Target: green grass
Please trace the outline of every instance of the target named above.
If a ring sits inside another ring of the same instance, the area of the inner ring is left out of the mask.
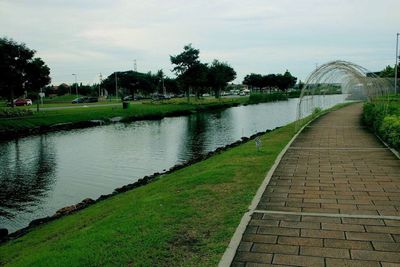
[[[73,122],[78,122],[90,120],[106,120],[115,117],[134,118],[138,119],[153,116],[161,117],[185,111],[192,112],[221,107],[222,108],[231,106],[233,104],[241,104],[246,102],[246,99],[238,98],[227,98],[222,100],[208,99],[192,100],[190,103],[186,102],[182,99],[153,102],[147,101],[140,104],[133,101],[128,109],[123,109],[122,104],[118,106],[81,107],[81,108],[54,110],[44,110],[39,112],[35,112],[30,116],[7,118],[0,118],[0,132],[19,131],[41,126],[49,126],[60,123]]]
[[[161,176],[155,181],[145,186],[120,194],[96,204],[76,213],[38,227],[23,237],[11,241],[0,246],[0,265],[11,266],[190,266],[216,266],[219,261],[244,213],[247,209],[257,189],[280,152],[294,135],[294,123],[262,135],[262,147],[258,152],[252,140],[208,159],[172,173]]]

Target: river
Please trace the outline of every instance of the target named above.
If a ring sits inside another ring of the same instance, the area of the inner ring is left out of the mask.
[[[157,121],[140,121],[129,123],[120,123],[90,128],[56,132],[26,137],[0,143],[0,228],[6,228],[12,232],[28,225],[31,220],[51,215],[62,207],[75,204],[88,197],[95,199],[104,194],[109,194],[116,188],[135,181],[143,176],[166,170],[173,166],[236,141],[245,136],[247,137],[259,132],[285,125],[296,120],[297,98],[286,101],[234,107],[223,110],[195,114],[187,116],[165,118]],[[331,96],[318,96],[318,100],[327,108],[344,101],[345,95],[335,95]]]

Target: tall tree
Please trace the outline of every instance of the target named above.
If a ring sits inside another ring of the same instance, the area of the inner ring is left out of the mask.
[[[11,39],[4,38],[0,38],[0,71],[1,75],[0,82],[0,95],[9,99],[13,106],[13,100],[15,96],[19,96],[28,91],[39,92],[40,89],[50,83],[50,70],[40,58],[34,58],[36,51],[30,49],[23,43],[19,44]]]
[[[394,66],[394,67],[393,67],[389,65],[385,67],[379,74],[380,77],[385,78],[394,78],[395,76],[395,64]],[[398,66],[399,71],[398,69],[399,72],[400,69],[400,63]]]
[[[173,69],[177,76],[178,80],[181,84],[181,85],[185,87],[188,98],[189,100],[190,94],[191,89],[197,81],[194,80],[197,78],[189,74],[194,72],[198,69],[202,67],[199,67],[200,62],[199,57],[200,50],[193,48],[191,44],[189,44],[184,46],[184,51],[179,54],[174,56],[170,56],[170,60],[173,65],[176,65]]]
[[[245,76],[244,81],[243,79],[243,84],[247,85],[251,88],[255,88],[253,87],[260,89],[263,87],[263,76],[260,74],[251,73],[251,74]]]
[[[218,61],[219,60],[214,60],[211,65],[209,69],[209,76],[208,74],[209,83],[213,89],[216,98],[219,98],[221,90],[226,87],[229,82],[233,81],[236,77],[236,73],[234,69],[229,65],[227,63]]]

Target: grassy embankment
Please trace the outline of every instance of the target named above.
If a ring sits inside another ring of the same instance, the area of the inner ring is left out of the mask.
[[[137,119],[149,117],[157,117],[159,118],[170,115],[178,114],[182,112],[192,112],[220,107],[222,108],[234,105],[246,103],[247,99],[237,98],[229,98],[220,100],[200,100],[188,102],[177,102],[171,101],[137,104],[131,104],[128,109],[123,109],[122,105],[117,106],[84,107],[56,110],[45,110],[38,112],[28,113],[21,117],[0,118],[0,131],[18,131],[32,128],[40,126],[49,126],[60,123],[73,122],[71,123],[92,120],[106,120],[114,117],[135,118]],[[23,110],[19,108],[16,111],[20,112]]]
[[[95,204],[81,211],[38,227],[26,235],[0,246],[0,265],[13,266],[192,266],[216,266],[238,224],[266,173],[273,164],[277,156],[294,134],[295,123],[293,123],[261,136],[262,148],[257,152],[253,140],[203,161],[169,174],[160,176],[152,183],[115,196]]]
[[[267,94],[263,97],[258,95],[248,97],[226,98],[216,99],[212,98],[198,99],[193,99],[188,103],[185,98],[153,102],[149,100],[141,102],[132,102],[128,109],[123,109],[122,104],[117,106],[108,106],[86,107],[91,104],[80,104],[80,108],[71,108],[56,110],[43,110],[36,113],[33,108],[28,110],[24,107],[0,109],[0,132],[18,132],[31,129],[38,127],[45,127],[63,123],[75,123],[93,120],[107,120],[114,117],[122,117],[126,120],[133,120],[154,118],[159,119],[163,117],[168,116],[188,114],[192,112],[228,107],[241,104],[251,104],[282,100],[286,100],[287,96],[282,93],[277,93],[273,94]],[[51,107],[63,105],[68,105],[59,103],[53,99],[53,103],[48,103],[47,106]]]
[[[394,96],[392,96],[379,98],[372,101],[364,104],[364,108],[363,119],[366,125],[379,135],[384,141],[394,148],[400,149],[400,95]]]

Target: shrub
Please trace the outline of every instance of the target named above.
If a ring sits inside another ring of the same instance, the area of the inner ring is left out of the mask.
[[[383,122],[382,122],[378,132],[381,137],[391,146],[395,148],[400,148],[400,116],[395,115],[392,115],[384,117]]]
[[[396,100],[394,97],[390,102],[379,100],[373,102],[369,102],[364,104],[363,113],[363,123],[376,133],[386,142],[391,146],[397,149],[400,149],[400,101]]]
[[[317,107],[313,109],[312,116],[314,116],[314,117],[318,115],[318,114],[322,112],[322,108],[318,107]]]
[[[301,94],[301,90],[297,90],[295,91],[291,91],[288,93],[288,97],[291,98],[299,98]]]
[[[2,108],[4,109],[0,109],[0,118],[16,117],[20,117],[32,115],[33,114],[32,110],[27,109],[11,108]]]

